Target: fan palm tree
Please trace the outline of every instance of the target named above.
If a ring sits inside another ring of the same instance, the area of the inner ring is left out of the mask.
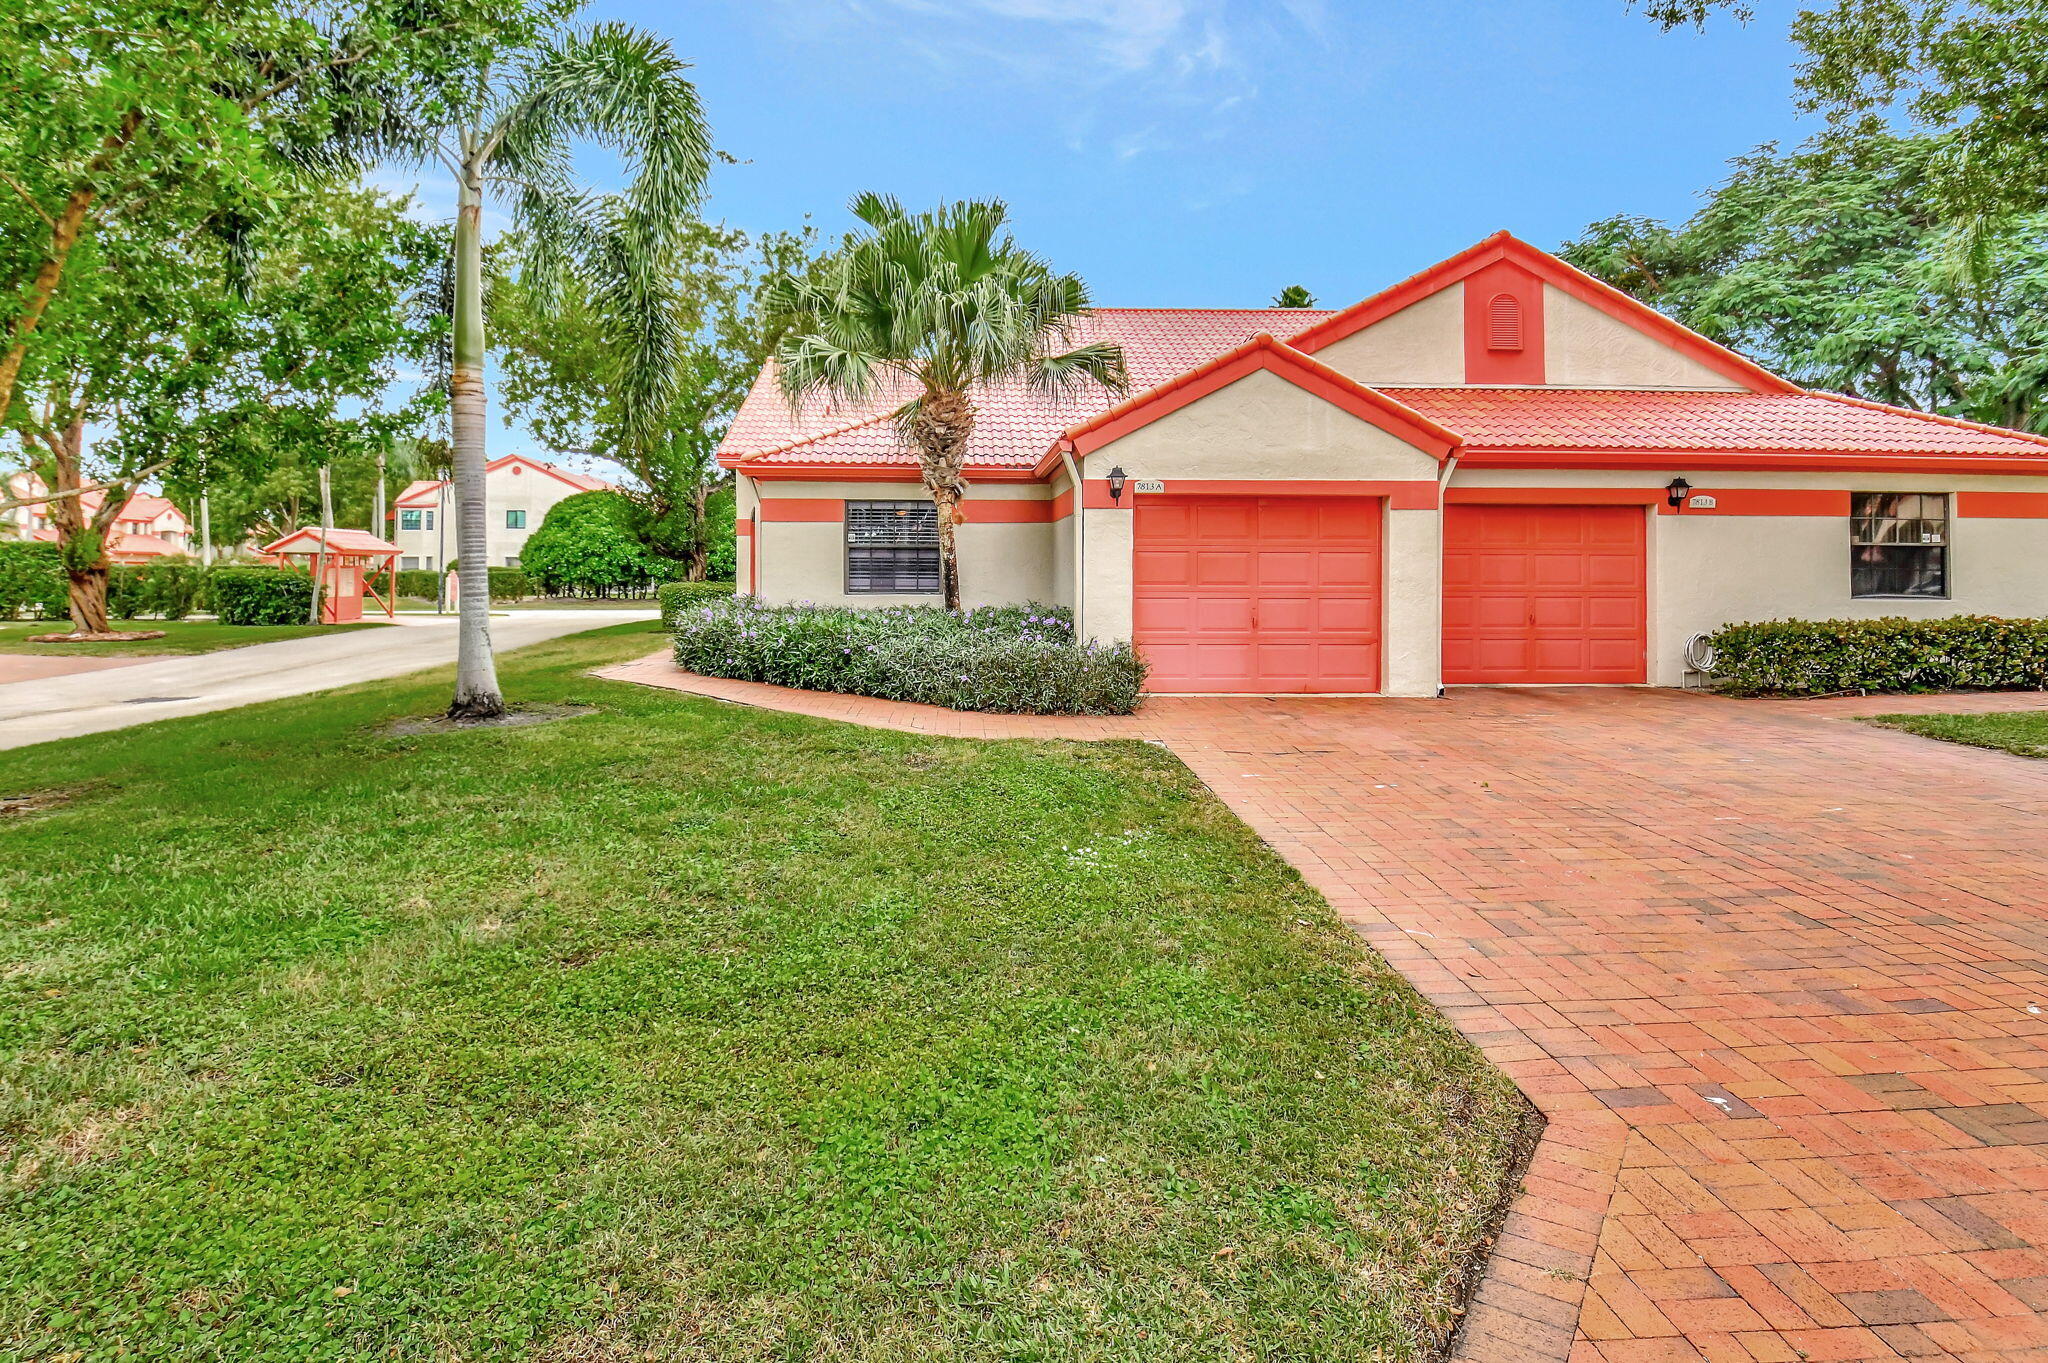
[[[1018,381],[1051,398],[1065,398],[1093,385],[1118,393],[1128,386],[1122,349],[1104,341],[1073,344],[1077,327],[1092,307],[1080,278],[1055,273],[1044,260],[1020,248],[1006,231],[1007,209],[999,200],[949,203],[930,213],[908,214],[894,198],[868,193],[853,200],[851,211],[871,230],[853,237],[811,276],[781,280],[769,293],[768,306],[789,328],[775,350],[780,388],[793,406],[814,395],[856,404],[907,392],[895,415],[900,436],[918,456],[923,482],[936,507],[944,606],[961,607],[955,529],[966,485],[964,470],[976,415],[975,390]]]
[[[473,569],[461,594],[457,681],[450,717],[488,718],[504,711],[491,654],[486,540],[484,355],[486,350],[481,218],[487,194],[508,202],[542,285],[570,262],[593,209],[574,187],[573,140],[587,137],[623,156],[632,172],[627,190],[605,213],[620,219],[614,239],[636,253],[640,279],[651,277],[674,235],[688,227],[711,161],[709,132],[687,68],[664,39],[615,23],[552,37],[506,71],[487,69],[376,134],[384,145],[419,162],[437,160],[455,175],[457,194],[452,273],[451,436],[457,508],[457,560]]]

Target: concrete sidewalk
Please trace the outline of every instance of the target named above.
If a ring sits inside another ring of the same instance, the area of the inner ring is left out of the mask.
[[[155,720],[209,712],[423,670],[454,661],[458,634],[454,616],[401,615],[395,626],[270,643],[203,654],[164,658],[101,671],[0,684],[0,749],[122,728]],[[493,645],[501,651],[603,626],[656,618],[656,612],[604,609],[512,612],[492,617]]]

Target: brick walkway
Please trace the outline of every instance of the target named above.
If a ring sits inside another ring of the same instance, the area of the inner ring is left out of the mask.
[[[1643,690],[1460,691],[1447,701],[1159,700],[1132,719],[1058,720],[989,717],[690,677],[658,657],[604,675],[856,722],[966,737],[1142,737],[1166,742],[1541,1105],[1550,1122],[1460,1341],[1459,1357],[1478,1360],[2048,1359],[2048,806],[2048,765],[1850,723],[1848,716],[1880,712],[2043,708],[2041,695],[1756,703]]]

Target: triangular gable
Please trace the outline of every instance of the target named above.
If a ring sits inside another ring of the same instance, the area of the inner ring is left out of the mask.
[[[1264,332],[1249,342],[1067,430],[1042,460],[1037,471],[1043,477],[1057,465],[1062,450],[1082,457],[1258,371],[1268,372],[1425,452],[1440,462],[1460,445],[1461,437],[1415,410],[1345,376]]]
[[[1544,251],[1501,231],[1461,252],[1290,337],[1287,345],[1311,355],[1436,293],[1504,264],[1517,268],[1752,392],[1787,393],[1800,391],[1797,386]]]

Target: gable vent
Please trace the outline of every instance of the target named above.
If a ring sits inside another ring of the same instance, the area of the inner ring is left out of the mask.
[[[1514,295],[1503,292],[1493,296],[1488,305],[1487,320],[1487,348],[1491,351],[1519,351],[1523,349],[1521,304]]]

